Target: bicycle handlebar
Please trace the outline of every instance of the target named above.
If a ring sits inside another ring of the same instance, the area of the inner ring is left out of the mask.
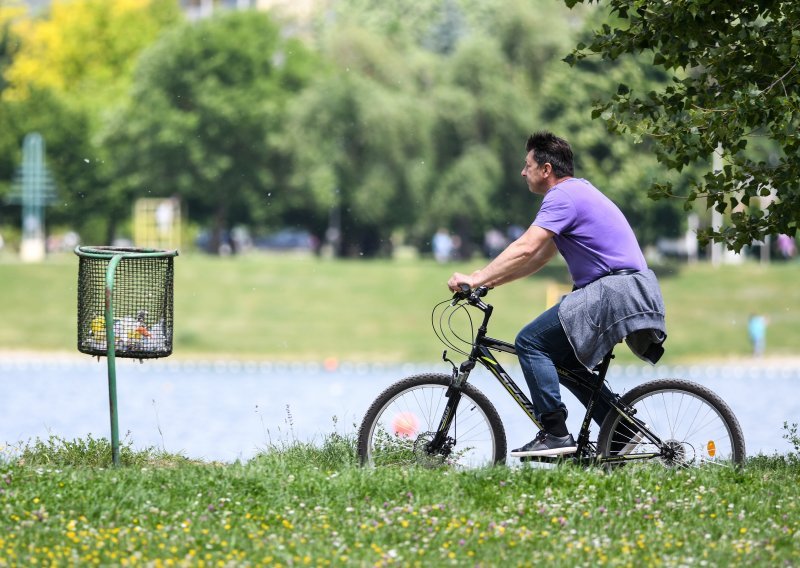
[[[470,304],[475,305],[479,303],[481,298],[487,295],[490,288],[484,285],[480,286],[473,290],[466,284],[461,283],[459,286],[460,290],[455,292],[452,299],[451,305],[455,305],[456,302],[463,300],[467,300]]]
[[[439,340],[447,347],[465,355],[469,356],[475,345],[476,337],[485,336],[488,322],[493,310],[492,306],[481,300],[492,287],[482,286],[472,289],[462,282],[454,293],[451,299],[442,301],[435,305],[431,313],[431,322],[434,332]],[[456,331],[452,326],[452,319],[455,312],[464,314],[467,319],[468,324],[469,340],[464,337],[463,330]],[[475,307],[483,313],[482,321],[476,335],[467,305]],[[468,348],[460,344],[466,344]]]

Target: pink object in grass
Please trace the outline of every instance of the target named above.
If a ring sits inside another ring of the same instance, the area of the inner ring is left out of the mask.
[[[399,436],[406,437],[411,437],[417,434],[419,422],[415,414],[405,411],[397,414],[393,419],[391,425],[394,433]]]

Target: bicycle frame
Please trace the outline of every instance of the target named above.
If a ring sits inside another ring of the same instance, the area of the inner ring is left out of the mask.
[[[477,298],[470,297],[469,303],[482,311],[484,315],[483,321],[477,331],[467,360],[453,370],[453,381],[447,393],[448,402],[435,436],[428,444],[428,448],[435,451],[443,448],[461,396],[452,396],[454,390],[458,391],[467,380],[476,363],[479,363],[494,376],[535,425],[541,430],[543,425],[536,418],[533,404],[493,355],[493,351],[506,353],[517,356],[515,345],[487,336],[487,326],[493,310],[492,306]],[[593,372],[594,384],[567,369],[557,366],[557,372],[561,378],[587,388],[592,392],[581,426],[577,442],[577,450],[573,458],[590,458],[602,463],[610,463],[644,459],[650,459],[662,456],[663,452],[636,453],[601,457],[596,455],[596,448],[589,438],[590,426],[593,408],[601,399],[611,407],[611,412],[616,411],[630,424],[642,434],[642,439],[647,438],[659,448],[663,447],[663,441],[640,420],[633,415],[635,411],[622,405],[617,395],[610,396],[601,390],[611,360],[614,356],[611,350]],[[446,358],[446,350],[442,357]]]

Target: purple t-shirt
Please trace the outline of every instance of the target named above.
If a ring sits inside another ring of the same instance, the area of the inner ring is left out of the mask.
[[[533,224],[555,233],[554,242],[567,264],[575,286],[581,287],[607,274],[612,270],[627,269],[645,270],[647,265],[633,231],[623,214],[615,204],[586,180],[578,178],[570,178],[552,187],[545,195],[542,204]]]

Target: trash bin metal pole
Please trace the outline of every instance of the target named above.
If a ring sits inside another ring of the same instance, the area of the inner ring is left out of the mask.
[[[113,298],[114,279],[116,269],[124,255],[114,255],[108,263],[106,275],[105,300],[105,316],[107,348],[108,383],[111,431],[112,461],[114,466],[120,466],[120,458],[118,416],[115,362],[115,344]]]

